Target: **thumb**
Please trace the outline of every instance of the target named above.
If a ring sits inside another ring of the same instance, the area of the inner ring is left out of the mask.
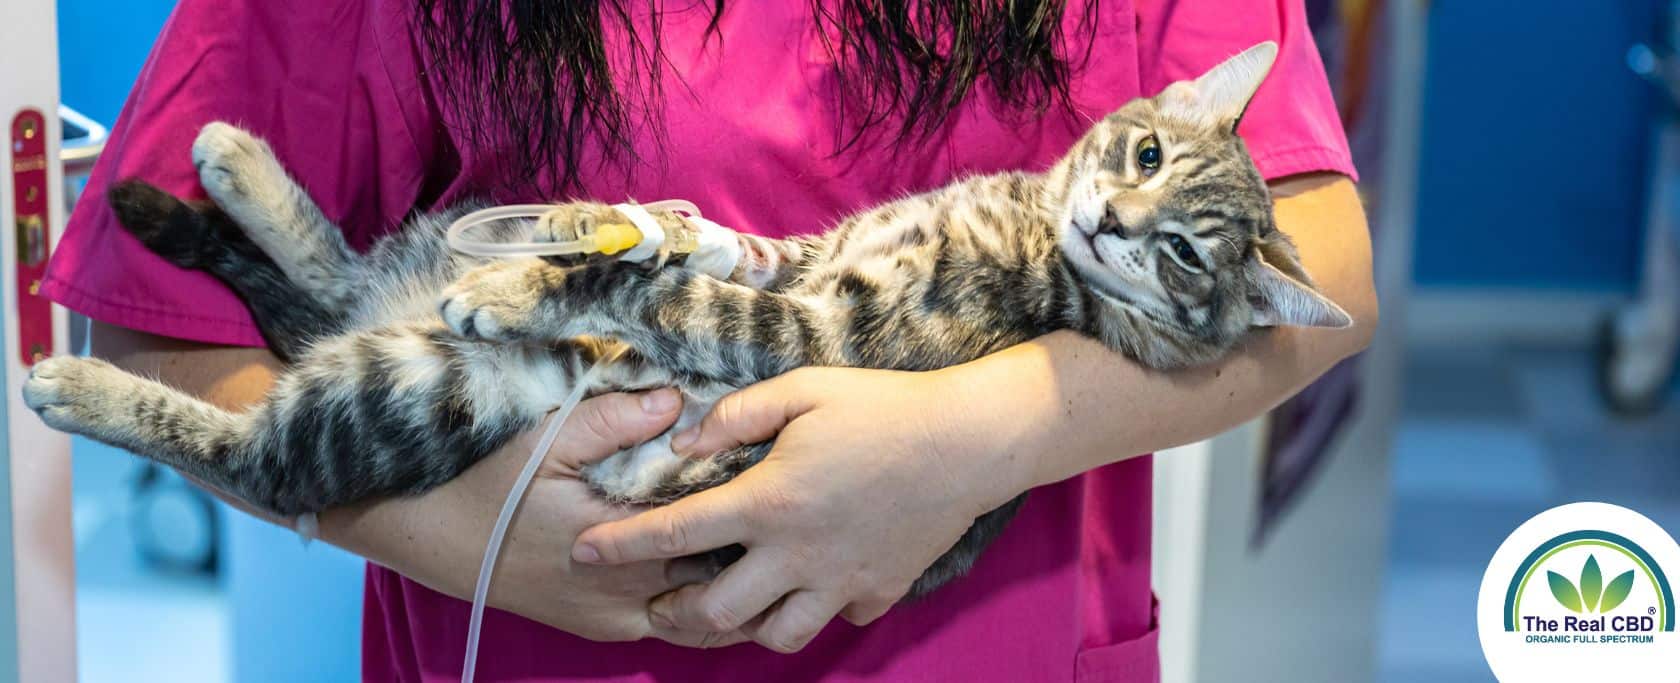
[[[566,420],[559,437],[547,456],[575,468],[603,459],[619,451],[652,439],[671,427],[679,414],[682,400],[679,392],[669,387],[641,393],[613,393],[597,396],[579,403]]]
[[[691,457],[705,457],[735,447],[763,442],[773,437],[795,418],[815,408],[815,401],[790,374],[781,376],[750,386],[727,395],[718,401],[700,423],[674,436],[671,447],[680,454]]]

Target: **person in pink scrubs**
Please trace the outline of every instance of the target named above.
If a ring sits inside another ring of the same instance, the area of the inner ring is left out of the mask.
[[[277,3],[252,0],[182,0],[157,41],[53,259],[43,292],[95,321],[94,352],[229,406],[261,396],[277,368],[241,302],[211,277],[170,267],[123,232],[99,197],[114,180],[137,176],[183,196],[202,197],[188,151],[197,129],[211,120],[231,121],[261,135],[358,249],[399,226],[405,216],[477,196],[501,201],[690,199],[720,224],[770,237],[818,231],[849,212],[974,173],[1047,168],[1094,119],[1266,39],[1282,47],[1239,129],[1277,197],[1278,224],[1298,242],[1307,268],[1357,322],[1350,330],[1269,330],[1219,366],[1168,375],[1148,372],[1074,333],[1054,334],[959,367],[930,373],[808,368],[747,389],[726,402],[691,440],[694,451],[781,434],[772,458],[731,484],[640,515],[592,502],[567,469],[659,433],[675,418],[673,392],[603,396],[580,407],[520,514],[494,584],[480,662],[479,681],[907,680],[1144,682],[1157,680],[1156,611],[1150,588],[1151,469],[1149,452],[1203,438],[1260,414],[1369,341],[1375,318],[1368,239],[1346,142],[1300,0],[1120,0],[1087,7],[1049,2],[1048,43],[1000,39],[969,46],[996,62],[1037,60],[1026,76],[981,65],[975,87],[916,100],[916,79],[946,72],[906,67],[906,90],[834,57],[873,24],[854,1],[679,3],[655,14],[639,3],[603,3],[600,25],[584,28],[616,62],[585,94],[614,90],[624,113],[616,141],[596,128],[540,127],[531,118],[564,111],[601,115],[559,96],[513,106],[507,91],[463,99],[495,69],[444,56],[503,30],[442,34],[419,25],[411,4],[382,0]],[[322,536],[368,558],[362,674],[369,681],[452,681],[461,671],[471,585],[490,524],[531,441],[528,437],[430,494],[326,511]],[[971,573],[918,602],[893,603],[977,514],[1031,487],[1034,495]],[[660,559],[738,542],[750,552],[714,582],[680,587]],[[540,54],[572,55],[553,66],[560,89],[579,73],[577,27]],[[532,157],[507,142],[540,130],[572,136]],[[947,16],[936,12],[905,24],[912,33]],[[451,1],[418,2],[434,14]]]

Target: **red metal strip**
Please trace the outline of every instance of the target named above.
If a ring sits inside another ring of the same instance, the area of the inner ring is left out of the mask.
[[[13,118],[10,128],[11,136],[13,197],[15,205],[16,272],[19,354],[25,368],[52,354],[53,337],[51,303],[38,294],[50,254],[47,137],[46,119],[38,109],[23,109]]]

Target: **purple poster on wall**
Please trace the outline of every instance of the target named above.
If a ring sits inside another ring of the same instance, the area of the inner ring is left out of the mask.
[[[1374,65],[1386,64],[1387,44],[1382,0],[1306,0],[1309,22],[1324,61],[1361,178],[1361,195],[1368,212],[1382,198],[1374,196],[1383,146],[1379,133],[1383,130],[1382,71]],[[1359,401],[1359,356],[1341,362],[1309,387],[1274,409],[1267,418],[1260,483],[1260,509],[1251,545],[1259,547],[1324,466],[1337,436],[1344,431]]]

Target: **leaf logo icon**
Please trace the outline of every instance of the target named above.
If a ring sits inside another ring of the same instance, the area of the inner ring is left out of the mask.
[[[1551,571],[1547,571],[1550,590],[1560,605],[1575,613],[1592,612],[1606,613],[1620,605],[1629,596],[1634,580],[1634,573],[1631,569],[1619,575],[1606,586],[1602,582],[1601,570],[1594,556],[1589,555],[1580,577],[1579,588],[1563,576]]]
[[[1600,612],[1608,612],[1618,606],[1628,597],[1634,582],[1634,571],[1630,570],[1623,573],[1613,580],[1606,588],[1601,598],[1601,603],[1599,607]]]
[[[1602,578],[1601,571],[1595,557],[1590,554],[1582,571],[1579,586],[1584,610],[1589,612],[1594,610],[1598,604],[1602,589]]]
[[[1561,605],[1573,612],[1579,613],[1583,611],[1579,594],[1574,585],[1566,578],[1552,571],[1547,571],[1548,581],[1553,595]]]

